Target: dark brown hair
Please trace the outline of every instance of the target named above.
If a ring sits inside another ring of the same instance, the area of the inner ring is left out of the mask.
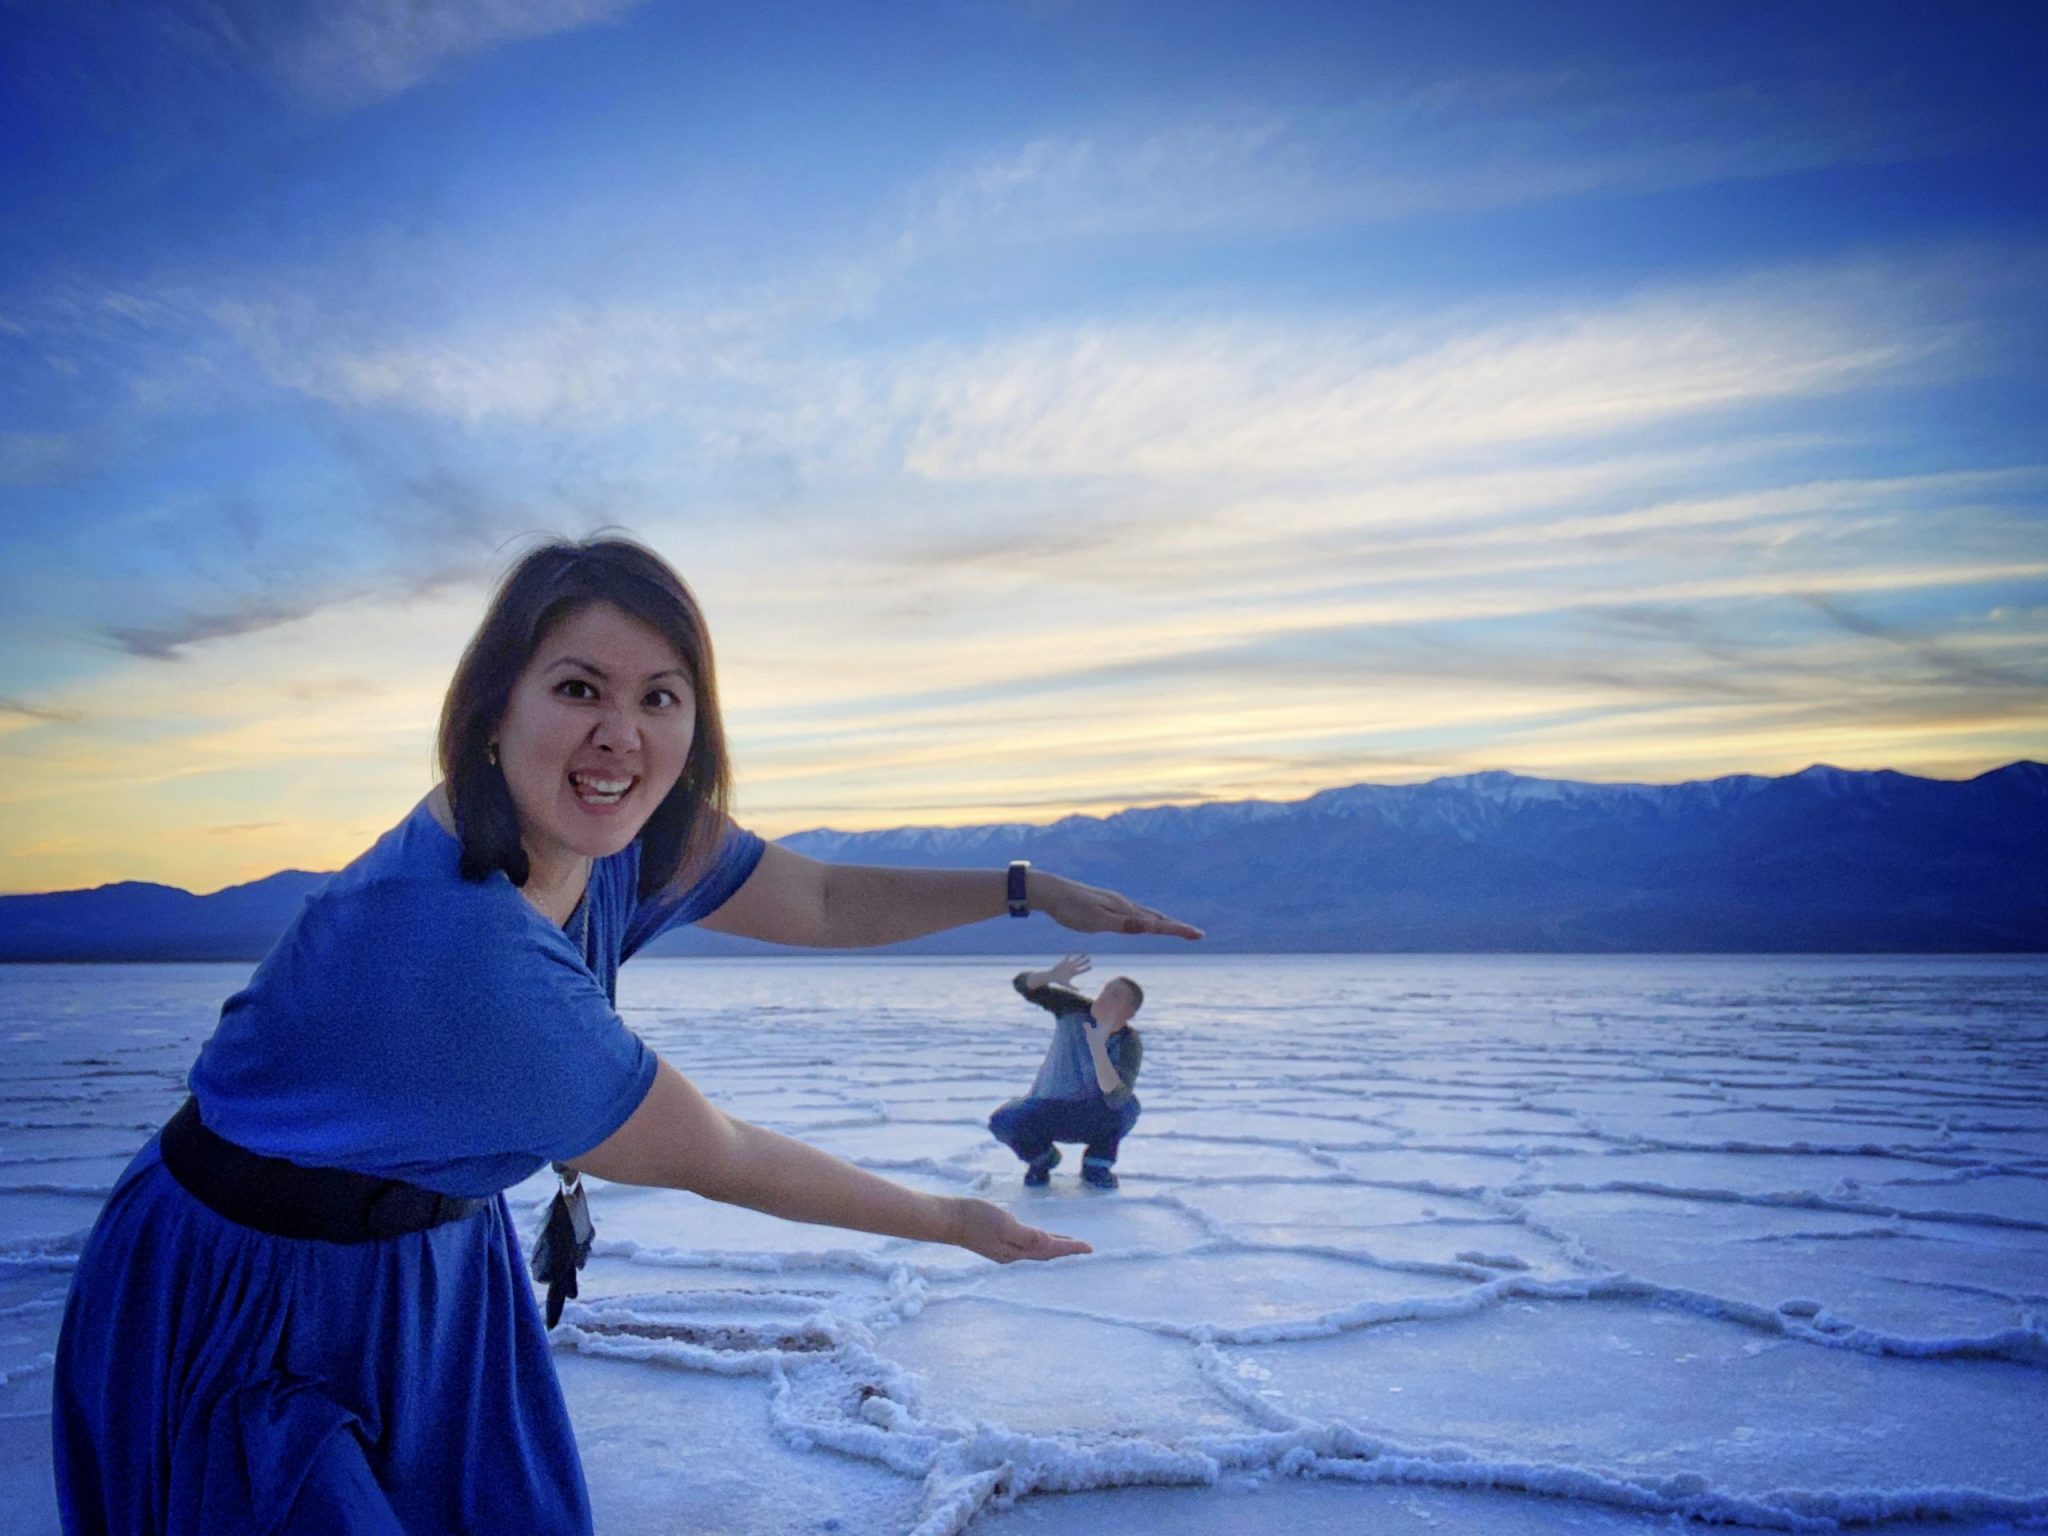
[[[524,886],[530,871],[509,786],[488,752],[517,680],[551,628],[592,603],[607,602],[664,636],[677,650],[695,698],[695,736],[679,780],[642,828],[639,890],[646,897],[667,886],[683,863],[710,851],[730,802],[730,764],[717,696],[711,639],[696,600],[683,580],[658,555],[631,539],[610,536],[548,542],[524,555],[504,577],[454,673],[441,711],[437,756],[462,843],[461,874],[478,882],[502,868],[515,885]]]

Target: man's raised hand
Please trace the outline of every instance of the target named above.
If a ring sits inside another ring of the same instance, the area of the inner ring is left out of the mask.
[[[1076,977],[1092,969],[1092,958],[1084,952],[1075,952],[1067,955],[1050,967],[1048,973],[1053,984],[1063,986],[1069,985]]]

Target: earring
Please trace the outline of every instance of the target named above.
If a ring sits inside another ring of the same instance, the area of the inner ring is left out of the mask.
[[[498,766],[499,761],[498,748],[495,742],[487,743],[486,755],[488,763],[494,767]]]

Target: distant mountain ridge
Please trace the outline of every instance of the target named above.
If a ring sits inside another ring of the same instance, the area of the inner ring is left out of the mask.
[[[1246,951],[1951,952],[2048,950],[2048,766],[2023,760],[1963,782],[1817,766],[1783,777],[1744,775],[1667,785],[1581,783],[1493,771],[1396,786],[1364,784],[1324,791],[1297,802],[1248,801],[1067,817],[1052,823],[793,834],[783,845],[820,859],[907,867],[998,866],[1015,857],[1129,894],[1206,927],[1211,948]],[[92,890],[0,898],[0,960],[253,960],[263,955],[325,876],[290,871],[203,897],[169,887],[125,882]],[[895,947],[903,953],[1040,953],[1071,941],[1044,923],[1001,920]],[[776,953],[772,948],[689,929],[663,937],[651,954]],[[1159,944],[1103,935],[1088,940],[1100,952]]]
[[[260,959],[277,940],[310,893],[328,880],[329,874],[290,870],[203,897],[158,883],[124,882],[91,889],[38,895],[0,896],[0,961],[204,961]]]

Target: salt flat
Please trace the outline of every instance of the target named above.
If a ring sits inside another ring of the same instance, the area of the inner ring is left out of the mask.
[[[639,962],[623,973],[621,1007],[646,1038],[725,1106],[929,1190],[981,1194],[1096,1245],[1095,1255],[1006,1270],[949,1250],[778,1222],[674,1192],[597,1188],[598,1252],[556,1338],[602,1532],[1058,1533],[1171,1527],[1180,1536],[1281,1530],[1529,1533],[1864,1527],[1982,1533],[2048,1525],[2048,966],[2043,958],[1245,957],[1178,954],[1117,960],[1147,985],[1144,1115],[1124,1150],[1120,1193],[1083,1191],[1069,1162],[1038,1192],[981,1127],[990,1109],[1030,1081],[1047,1025],[1011,993],[1004,961]],[[246,966],[0,968],[0,1531],[53,1531],[46,1398],[59,1309],[85,1225],[129,1154],[179,1101],[190,1058]],[[549,1188],[537,1178],[509,1196],[530,1229]]]

